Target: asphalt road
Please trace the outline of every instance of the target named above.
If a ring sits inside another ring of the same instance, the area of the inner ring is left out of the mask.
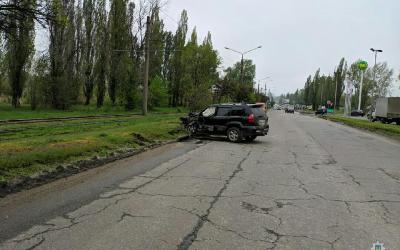
[[[258,139],[253,143],[234,144],[219,140],[213,141],[179,143],[139,157],[135,157],[27,192],[8,197],[0,201],[0,249],[338,249],[371,249],[373,243],[379,240],[388,249],[400,249],[400,143],[380,136],[370,134],[317,118],[273,111],[270,115],[271,132],[269,136]]]

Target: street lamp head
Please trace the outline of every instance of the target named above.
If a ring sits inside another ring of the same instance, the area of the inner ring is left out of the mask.
[[[225,47],[224,48],[228,50],[231,48]]]
[[[369,49],[373,52],[382,52],[384,51],[380,49],[376,49],[373,48]]]
[[[262,48],[261,44],[260,46],[256,47],[259,49]]]

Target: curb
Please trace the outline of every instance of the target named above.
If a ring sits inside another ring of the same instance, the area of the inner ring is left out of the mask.
[[[175,140],[169,141],[152,143],[135,150],[128,150],[124,152],[112,152],[109,156],[101,157],[96,156],[85,160],[80,160],[76,162],[63,165],[60,165],[51,172],[46,171],[34,177],[26,177],[0,185],[0,198],[3,198],[11,194],[41,186],[63,178],[69,177],[76,174],[84,172],[88,170],[97,168],[113,162],[131,157],[147,151],[171,144],[188,140],[190,136],[181,136]]]

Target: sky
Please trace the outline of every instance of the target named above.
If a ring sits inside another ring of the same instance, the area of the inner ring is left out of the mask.
[[[161,13],[168,30],[175,31],[182,10],[187,9],[189,18],[189,36],[192,29],[196,26],[199,38],[204,37],[209,30],[212,35],[214,47],[217,49],[222,60],[222,67],[228,67],[240,60],[240,55],[224,49],[225,46],[241,51],[247,51],[262,44],[262,48],[246,55],[245,59],[252,59],[256,65],[257,71],[257,79],[262,79],[269,76],[271,80],[261,81],[262,87],[266,83],[268,88],[276,95],[293,91],[304,86],[307,76],[314,73],[319,67],[324,74],[331,74],[343,56],[350,63],[360,59],[367,60],[371,66],[374,62],[374,55],[369,51],[371,47],[384,50],[378,57],[378,62],[386,61],[390,67],[394,69],[397,77],[400,69],[400,0],[241,0],[168,0]],[[393,95],[400,96],[399,81],[395,81]]]

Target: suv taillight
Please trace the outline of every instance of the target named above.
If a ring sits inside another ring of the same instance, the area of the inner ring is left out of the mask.
[[[254,114],[250,114],[247,119],[248,123],[250,124],[254,124],[255,122]]]

